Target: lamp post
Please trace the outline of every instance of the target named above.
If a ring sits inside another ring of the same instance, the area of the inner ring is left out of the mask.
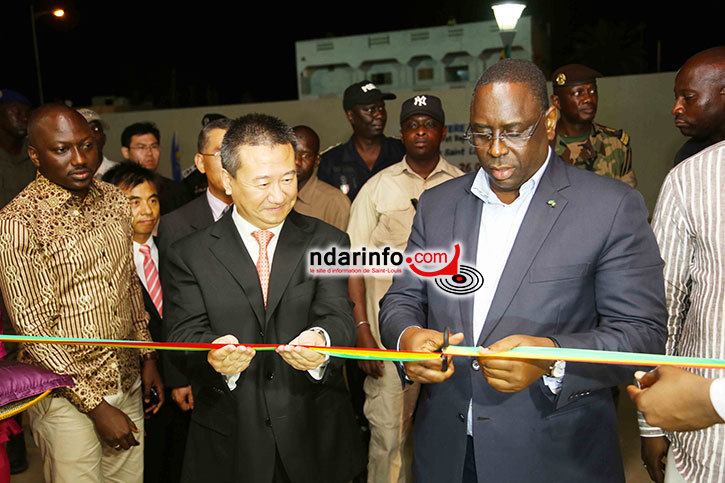
[[[502,2],[491,5],[498,26],[500,35],[504,46],[504,58],[511,58],[511,46],[516,33],[516,25],[523,11],[526,7],[526,4],[522,2]]]
[[[30,5],[31,26],[32,31],[36,71],[38,82],[39,99],[40,104],[44,104],[44,98],[40,65],[35,19],[44,15],[51,14],[57,18],[61,18],[65,16],[65,11],[59,8],[35,13],[35,11],[33,2],[31,0]]]

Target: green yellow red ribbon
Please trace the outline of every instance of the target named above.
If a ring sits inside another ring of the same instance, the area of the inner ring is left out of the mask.
[[[506,352],[479,352],[480,348],[469,346],[449,346],[437,353],[380,349],[366,349],[346,347],[332,347],[302,346],[327,355],[343,358],[369,360],[416,361],[435,359],[442,355],[515,359],[560,360],[575,362],[651,366],[667,365],[680,367],[725,369],[725,360],[694,357],[672,356],[667,355],[581,349],[538,347],[518,347]],[[13,335],[0,335],[0,341],[7,341],[23,343],[37,343],[152,349],[159,350],[206,351],[220,348],[229,344],[152,342],[142,341],[49,337]],[[238,344],[260,351],[268,351],[276,349],[279,344]]]

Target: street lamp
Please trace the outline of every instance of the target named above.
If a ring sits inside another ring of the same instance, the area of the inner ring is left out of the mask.
[[[511,58],[511,46],[515,36],[517,23],[523,11],[526,7],[526,4],[522,2],[502,2],[494,4],[491,8],[494,12],[495,19],[499,28],[499,32],[504,46],[505,58]]]
[[[30,3],[30,11],[33,40],[35,62],[38,81],[39,98],[40,104],[44,104],[44,96],[43,92],[40,65],[38,46],[35,19],[42,16],[51,14],[57,18],[63,18],[65,15],[65,11],[60,8],[39,12],[35,12],[32,0]]]

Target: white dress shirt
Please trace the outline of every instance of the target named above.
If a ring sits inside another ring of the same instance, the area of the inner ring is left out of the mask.
[[[133,240],[133,252],[136,271],[139,279],[148,293],[148,286],[144,269],[144,255],[140,250],[141,244]],[[159,258],[158,249],[154,242],[153,236],[150,236],[144,244],[149,246],[152,260],[158,272],[159,266]]]
[[[229,205],[215,197],[210,191],[208,187],[206,190],[206,197],[209,205],[212,212],[213,218],[215,222],[219,220],[222,216]]]
[[[721,419],[725,420],[725,378],[718,378],[711,384],[710,389],[710,395],[711,403]]]
[[[240,215],[236,209],[233,209],[232,216],[233,221],[248,253],[252,259],[253,262],[256,266],[259,256],[259,250],[260,246],[256,239],[252,236],[252,232],[256,231],[260,229],[249,222]],[[267,247],[267,255],[269,262],[270,274],[272,270],[274,255],[279,238],[280,233],[285,222],[284,221],[276,226],[267,230],[274,234]],[[315,369],[308,370],[309,375],[317,380],[322,379],[329,357],[326,355],[323,363]],[[233,375],[225,375],[229,389],[233,391],[236,387],[236,383],[241,373]],[[322,333],[325,339],[326,346],[330,346],[330,341],[329,336],[325,330],[321,328],[311,328]]]

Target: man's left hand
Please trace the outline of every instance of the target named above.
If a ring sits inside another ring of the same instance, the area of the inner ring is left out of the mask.
[[[143,388],[143,398],[145,403],[149,403],[151,400],[151,389],[153,388],[157,391],[158,397],[158,402],[155,404],[148,407],[144,410],[146,417],[152,414],[156,414],[164,402],[164,389],[161,377],[156,366],[155,360],[146,360],[143,364],[141,376],[142,376]]]
[[[487,357],[479,357],[478,359],[483,375],[489,384],[495,389],[502,392],[518,392],[523,390],[547,373],[553,361],[543,360],[508,359],[498,359]],[[495,352],[504,352],[520,346],[555,347],[553,341],[548,338],[519,335],[512,335],[498,341],[487,348],[480,348],[479,352],[483,354]]]
[[[275,349],[278,354],[280,354],[284,361],[294,368],[303,371],[317,369],[324,361],[326,357],[322,354],[307,348],[300,347],[300,345],[325,347],[326,343],[324,336],[316,331],[306,330],[294,339],[287,345],[281,345]]]

